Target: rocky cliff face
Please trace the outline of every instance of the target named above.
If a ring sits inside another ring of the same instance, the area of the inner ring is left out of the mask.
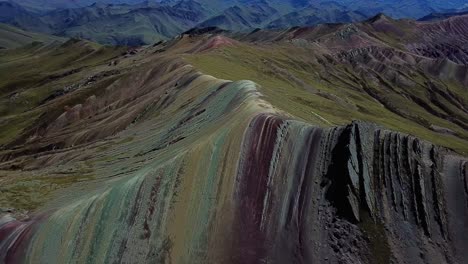
[[[295,122],[272,118],[265,124],[266,117],[262,116],[255,119],[253,129],[261,122],[260,134],[247,142],[250,155],[245,161],[240,160],[242,170],[240,175],[241,191],[239,196],[242,220],[238,227],[251,235],[246,238],[243,234],[243,243],[234,249],[238,256],[237,263],[257,263],[261,258],[276,263],[284,263],[292,260],[296,263],[326,262],[337,263],[389,263],[462,263],[466,257],[463,249],[467,241],[461,234],[466,234],[467,213],[466,172],[467,161],[448,153],[444,150],[410,136],[381,129],[373,125],[357,122],[345,127],[322,129]],[[242,252],[242,248],[250,245],[264,245],[251,256]]]

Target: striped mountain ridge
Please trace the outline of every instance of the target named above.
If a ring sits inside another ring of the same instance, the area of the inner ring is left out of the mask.
[[[247,33],[234,33],[213,28],[193,30],[170,40],[139,48],[102,46],[85,40],[73,39],[63,42],[34,42],[20,48],[0,51],[0,124],[5,128],[0,133],[0,263],[384,263],[463,263],[467,256],[468,189],[466,68],[460,51],[448,50],[437,55],[420,52],[412,47],[429,37],[447,42],[463,33],[463,29],[451,27],[450,21],[418,22],[379,17],[362,23],[325,25],[284,30],[257,30]],[[402,25],[406,35],[397,34],[394,25]],[[451,30],[446,39],[440,39],[439,32]],[[460,50],[465,39],[453,45]],[[414,28],[431,28],[420,32]]]
[[[91,164],[94,169],[91,179],[58,195],[62,198],[45,206],[46,210],[17,221],[10,215],[3,216],[0,228],[2,259],[8,263],[31,262],[42,259],[53,263],[74,261],[100,263],[127,262],[203,262],[256,263],[262,259],[280,263],[292,260],[298,263],[328,261],[352,263],[376,261],[380,258],[421,263],[459,262],[465,258],[463,234],[468,231],[463,223],[467,221],[466,204],[459,201],[468,201],[468,160],[441,148],[407,135],[386,130],[371,124],[358,122],[343,127],[321,128],[288,118],[265,101],[252,81],[228,82],[194,72],[189,66],[177,67],[169,64],[162,70],[170,81],[155,90],[138,89],[142,98],[127,104],[132,105],[141,100],[158,102],[149,106],[142,102],[137,114],[125,107],[128,116],[99,122],[111,131],[114,122],[123,122],[128,127],[114,137],[85,146],[80,140],[92,136],[99,138],[86,116],[95,116],[92,112],[80,111],[83,121],[73,118],[74,126],[86,121],[88,129],[69,139],[78,145],[69,148],[39,152],[30,163],[26,157],[7,160],[2,166],[24,163],[23,173],[38,171],[50,175],[75,172],[82,164]],[[158,74],[153,71],[150,79],[140,79],[140,83],[150,84]],[[128,121],[135,120],[138,115],[138,123],[129,126]],[[65,130],[52,125],[63,136]],[[128,142],[115,144],[131,136]],[[113,107],[112,112],[120,112],[119,107]],[[422,260],[420,252],[429,257]],[[63,239],[71,239],[69,243],[63,243]],[[168,114],[172,122],[166,122]]]

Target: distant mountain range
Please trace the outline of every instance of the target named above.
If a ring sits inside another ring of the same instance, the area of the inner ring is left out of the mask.
[[[464,15],[468,14],[468,8],[464,8],[464,9],[455,10],[442,13],[432,13],[419,19],[419,21],[433,21],[442,20],[453,16],[457,16]]]
[[[65,37],[75,37],[87,39],[106,44],[121,45],[137,45],[148,44],[171,38],[194,27],[215,27],[235,31],[248,31],[257,28],[286,28],[296,26],[308,26],[325,23],[346,23],[365,20],[379,13],[384,13],[394,18],[419,18],[438,13],[453,12],[467,7],[464,1],[451,1],[442,3],[428,0],[393,1],[385,0],[376,1],[362,0],[353,1],[347,0],[338,1],[280,0],[235,0],[231,1],[225,0],[159,0],[151,1],[129,0],[10,0],[0,2],[0,22],[13,25],[25,30],[50,34]]]

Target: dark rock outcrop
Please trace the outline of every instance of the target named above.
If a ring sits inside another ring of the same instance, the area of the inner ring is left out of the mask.
[[[259,198],[264,207],[255,209],[256,213],[263,213],[255,223],[259,224],[258,230],[262,235],[262,242],[256,241],[262,245],[263,255],[255,259],[270,259],[274,263],[283,263],[294,258],[294,263],[304,263],[328,261],[335,263],[460,263],[467,257],[464,249],[468,241],[460,234],[467,234],[468,212],[466,177],[467,161],[452,154],[447,150],[428,143],[411,136],[389,131],[368,123],[356,122],[348,126],[330,129],[306,128],[287,122],[278,128],[275,154],[271,159],[268,183]],[[273,134],[271,125],[263,134]],[[286,150],[292,151],[294,157],[287,157]],[[260,164],[265,162],[249,158],[248,160]],[[266,250],[267,245],[274,245],[273,250]],[[256,190],[260,188],[248,185]]]

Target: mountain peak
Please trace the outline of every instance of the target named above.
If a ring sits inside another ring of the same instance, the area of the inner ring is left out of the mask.
[[[388,16],[383,13],[378,13],[378,14],[374,16],[367,20],[367,22],[372,23],[380,22],[385,21],[383,22],[393,21],[394,19]]]

